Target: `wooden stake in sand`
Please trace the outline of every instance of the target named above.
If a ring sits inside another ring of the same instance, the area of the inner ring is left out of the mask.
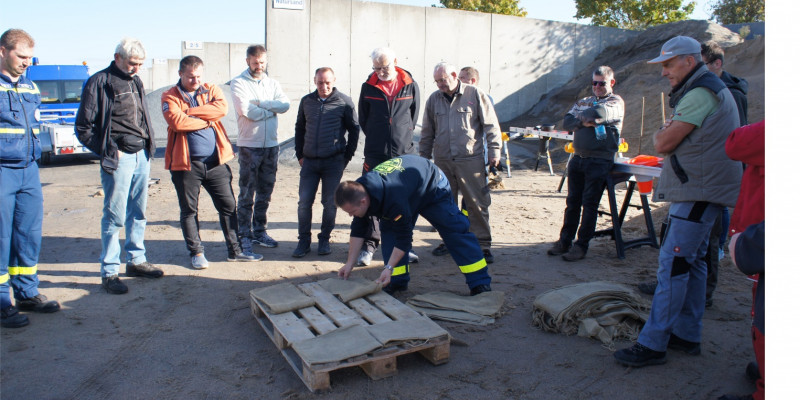
[[[643,95],[642,100],[642,106],[641,121],[640,134],[640,138],[638,147],[638,151],[637,155],[641,155],[641,146],[643,138],[644,123],[645,103],[645,98]]]
[[[665,113],[664,98],[664,94],[665,93],[661,92],[661,102],[662,120],[662,125],[665,124]]]

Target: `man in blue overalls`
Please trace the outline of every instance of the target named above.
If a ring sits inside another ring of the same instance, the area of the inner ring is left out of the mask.
[[[379,217],[382,237],[381,246],[385,267],[377,281],[382,284],[387,293],[406,290],[410,279],[408,268],[408,253],[412,244],[412,231],[420,215],[430,222],[440,235],[465,278],[472,296],[491,290],[487,264],[480,246],[474,234],[470,233],[468,219],[462,214],[453,200],[449,183],[442,171],[430,161],[415,155],[405,155],[385,161],[355,181],[346,181],[339,184],[335,193],[335,204],[353,217],[347,262],[339,271],[339,276],[347,280],[357,260],[369,223],[369,216]]]
[[[42,155],[38,136],[39,124],[36,111],[42,102],[38,87],[24,75],[33,55],[34,41],[25,31],[18,29],[9,29],[0,36],[0,137],[3,141],[0,145],[0,310],[2,327],[16,328],[28,325],[29,321],[27,316],[19,314],[18,310],[48,313],[59,311],[60,305],[55,301],[50,301],[38,292],[37,267],[42,235],[43,199],[38,167],[35,161]],[[11,304],[9,284],[13,287],[16,307]]]

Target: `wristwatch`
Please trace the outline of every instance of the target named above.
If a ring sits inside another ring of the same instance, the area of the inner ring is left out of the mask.
[[[388,264],[383,267],[388,270],[393,270],[394,267]]]

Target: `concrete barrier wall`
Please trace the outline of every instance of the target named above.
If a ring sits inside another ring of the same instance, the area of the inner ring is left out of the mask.
[[[423,91],[423,103],[436,88],[432,77],[434,65],[443,60],[460,67],[471,65],[481,72],[480,87],[487,91],[495,101],[499,120],[508,121],[527,111],[547,92],[568,82],[576,72],[586,67],[605,48],[637,33],[611,28],[437,8],[429,8],[349,0],[306,0],[303,10],[275,9],[272,1],[266,0],[266,44],[269,76],[279,81],[292,103],[290,110],[279,117],[279,139],[291,139],[300,98],[314,89],[313,73],[316,68],[326,66],[333,68],[337,77],[337,88],[357,101],[361,85],[371,72],[370,52],[376,47],[389,46],[397,53],[398,65],[412,73]]]

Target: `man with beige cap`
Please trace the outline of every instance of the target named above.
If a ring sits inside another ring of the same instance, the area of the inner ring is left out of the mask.
[[[647,63],[661,64],[663,76],[668,79],[672,87],[669,104],[673,109],[672,115],[654,136],[654,149],[664,155],[664,165],[653,197],[654,201],[670,202],[668,226],[660,248],[657,286],[649,317],[633,347],[616,351],[613,356],[620,364],[635,367],[665,363],[667,348],[699,356],[706,281],[706,265],[704,257],[708,247],[709,235],[715,220],[725,206],[734,207],[737,198],[742,172],[741,167],[725,155],[725,140],[729,133],[739,126],[739,118],[734,98],[724,83],[702,63],[700,42],[685,36],[676,36],[663,45],[659,56]]]

